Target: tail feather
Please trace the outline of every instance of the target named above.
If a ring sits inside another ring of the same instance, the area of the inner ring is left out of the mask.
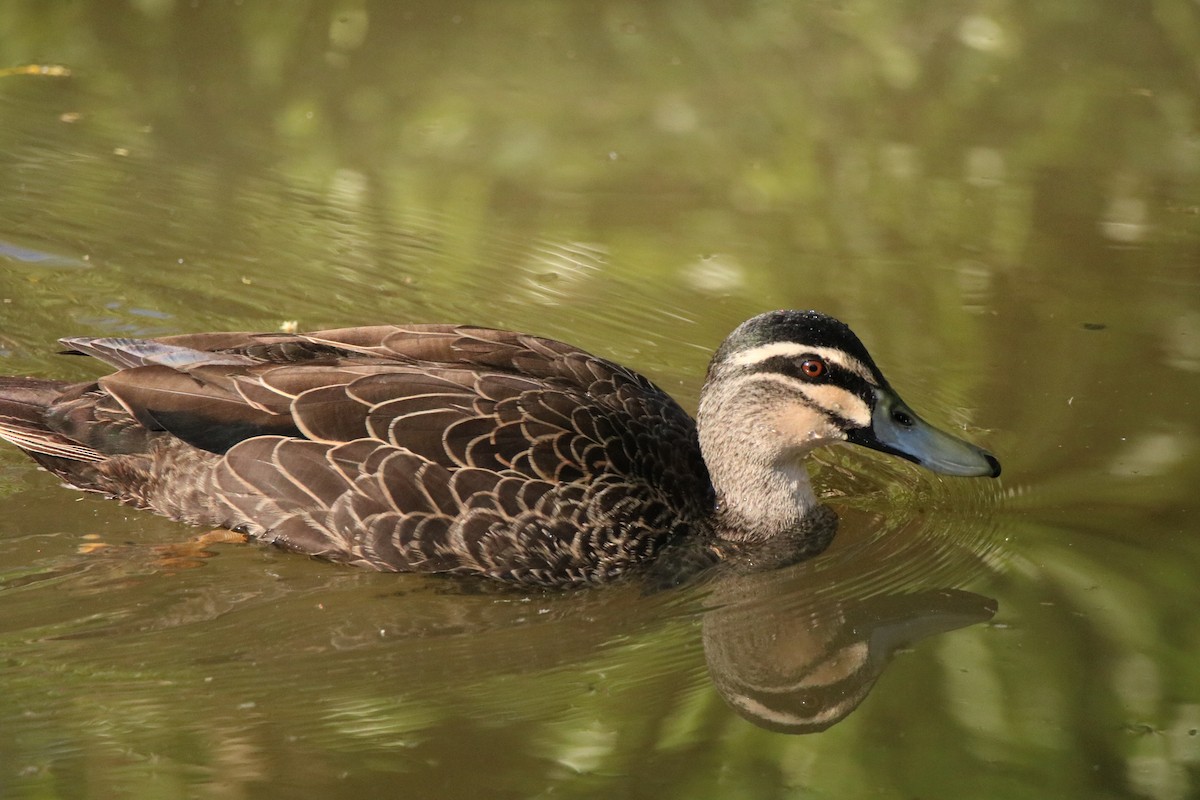
[[[0,438],[8,441],[30,454],[44,455],[76,461],[98,462],[106,459],[102,453],[54,431],[46,425],[46,410],[71,384],[66,382],[17,377],[0,377]]]
[[[69,382],[22,377],[6,377],[0,377],[0,415],[26,418],[31,421],[40,420],[51,403],[73,384]]]

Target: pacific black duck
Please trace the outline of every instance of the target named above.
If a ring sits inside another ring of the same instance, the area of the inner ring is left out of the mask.
[[[937,472],[964,476],[999,475],[999,462],[986,451],[927,425],[898,398],[849,326],[820,313],[784,310],[759,315],[736,328],[712,356],[695,421],[661,389],[632,370],[557,341],[520,333],[455,325],[375,326],[297,334],[205,333],[152,339],[86,338],[62,340],[71,352],[91,355],[118,369],[95,382],[81,384],[29,378],[0,378],[0,434],[69,483],[185,522],[229,528],[294,551],[380,570],[481,574],[528,584],[564,585],[600,582],[624,575],[682,537],[707,536],[745,544],[797,529],[818,505],[801,459],[817,445],[847,441],[906,458]]]

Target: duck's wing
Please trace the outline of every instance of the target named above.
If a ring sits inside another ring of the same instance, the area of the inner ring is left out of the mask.
[[[98,380],[98,387],[147,429],[168,432],[201,449],[222,453],[238,442],[258,435],[283,434],[332,444],[366,437],[404,447],[447,466],[517,469],[528,476],[569,480],[595,471],[582,451],[557,438],[554,452],[549,438],[565,433],[583,435],[588,441],[607,440],[619,432],[604,425],[654,426],[667,447],[694,434],[694,423],[672,398],[640,374],[557,341],[507,331],[448,325],[362,327],[293,335],[236,333],[196,334],[149,340],[116,338],[62,340],[71,352],[87,353],[121,369]],[[622,474],[633,453],[612,452]],[[655,443],[628,441],[624,451]],[[549,460],[552,453],[563,456],[560,464]]]
[[[354,328],[299,335],[214,334],[140,342],[69,340],[67,346],[129,367],[99,380],[100,393],[148,430],[161,432],[222,456],[213,474],[215,493],[229,513],[220,523],[238,525],[294,549],[383,568],[507,572],[568,570],[584,550],[612,548],[614,571],[644,555],[637,547],[656,547],[660,535],[707,512],[710,491],[691,419],[671,398],[639,374],[557,341],[492,329],[427,325]],[[626,551],[618,553],[612,537],[628,539]]]

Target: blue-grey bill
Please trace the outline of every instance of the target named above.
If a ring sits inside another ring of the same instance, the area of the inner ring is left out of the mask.
[[[993,455],[979,447],[938,429],[921,419],[898,398],[893,395],[881,393],[877,401],[870,428],[858,431],[850,437],[850,441],[884,452],[900,456],[935,472],[957,476],[984,476],[997,477],[1001,471],[1000,463]]]

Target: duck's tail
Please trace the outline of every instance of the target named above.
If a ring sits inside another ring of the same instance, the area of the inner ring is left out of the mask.
[[[104,460],[105,456],[96,450],[54,431],[48,423],[48,412],[53,403],[72,385],[68,382],[19,377],[0,377],[0,439],[7,440],[39,461],[45,463],[42,457],[91,462]]]

